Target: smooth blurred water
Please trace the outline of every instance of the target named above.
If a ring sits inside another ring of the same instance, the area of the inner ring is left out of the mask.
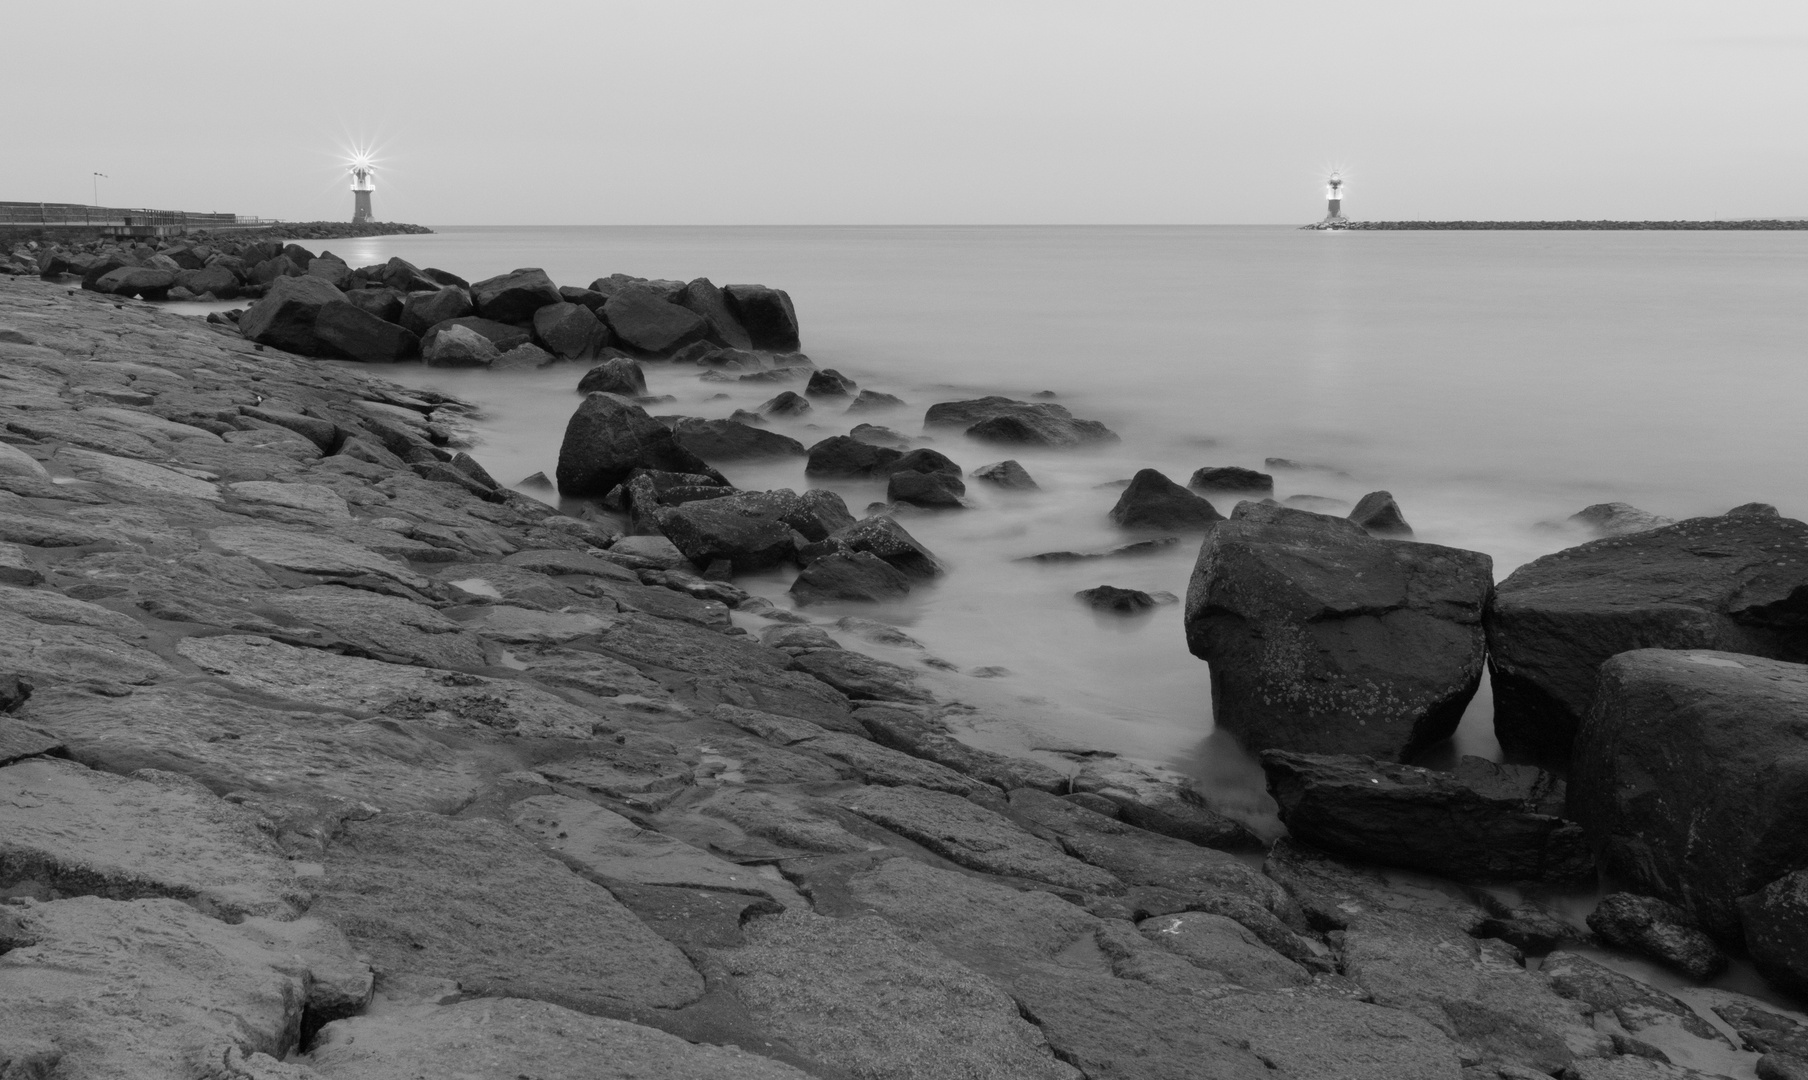
[[[476,279],[521,266],[541,266],[563,285],[614,273],[771,284],[790,291],[814,362],[911,402],[906,411],[846,418],[825,402],[800,421],[773,425],[809,443],[864,420],[919,434],[923,409],[937,400],[1053,390],[1076,415],[1106,421],[1124,440],[1104,450],[1014,452],[1044,490],[1015,496],[969,485],[980,509],[908,518],[906,526],[951,565],[946,579],[881,612],[963,673],[931,673],[946,694],[984,707],[999,742],[1088,745],[1179,765],[1218,784],[1248,776],[1247,764],[1211,734],[1207,667],[1186,652],[1177,605],[1134,619],[1095,615],[1072,596],[1101,583],[1184,594],[1196,540],[1151,558],[1046,566],[1011,561],[1042,550],[1106,547],[1129,539],[1105,519],[1119,492],[1109,484],[1151,465],[1181,482],[1200,465],[1260,466],[1267,455],[1319,463],[1344,472],[1277,473],[1278,495],[1315,494],[1351,502],[1369,489],[1391,490],[1422,540],[1488,552],[1501,578],[1522,562],[1581,539],[1549,525],[1592,503],[1619,499],[1679,519],[1763,500],[1798,518],[1808,510],[1801,446],[1808,393],[1808,236],[1800,233],[1314,233],[1281,227],[715,228],[452,228],[433,235],[369,238],[330,245],[353,266],[399,256]],[[553,467],[581,367],[567,365],[532,374],[390,369],[402,382],[436,386],[486,405],[479,459],[507,482]],[[779,387],[698,382],[697,371],[648,364],[651,391],[680,399],[652,410],[719,417],[769,398]],[[723,470],[741,487],[806,486],[800,462]],[[938,430],[932,444],[970,470],[1008,454]],[[1462,751],[1492,753],[1485,688],[1457,740]],[[856,513],[884,495],[881,485],[835,485]],[[781,574],[741,583],[785,603]],[[963,672],[997,664],[1013,674],[987,680]],[[908,663],[915,653],[874,650]]]

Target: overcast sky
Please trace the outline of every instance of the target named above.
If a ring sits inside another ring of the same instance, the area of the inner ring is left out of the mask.
[[[299,219],[350,217],[343,153],[358,140],[377,146],[379,218],[433,224],[1136,223],[1272,223],[1311,220],[1322,212],[1322,175],[1335,165],[1347,175],[1346,212],[1363,218],[1691,218],[1808,214],[1808,5],[1798,0],[1582,0],[1169,3],[807,0],[361,3],[98,3],[10,5],[0,132],[0,199],[90,202],[97,170],[102,204],[245,213]]]

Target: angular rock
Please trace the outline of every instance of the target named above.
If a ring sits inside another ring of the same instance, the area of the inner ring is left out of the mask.
[[[345,299],[341,291],[322,279],[309,277],[281,278],[271,284],[268,292],[251,306],[239,320],[238,328],[246,339],[290,352],[311,356],[323,355],[329,348],[318,335],[316,322],[321,310],[329,304],[343,303]]]
[[[963,401],[938,403],[927,409],[924,426],[958,425],[965,427],[968,435],[983,441],[1037,446],[1062,447],[1117,441],[1119,437],[1098,421],[1075,419],[1065,407],[1049,403],[1029,403],[996,396]]]
[[[695,313],[706,323],[705,340],[730,349],[749,350],[754,347],[751,338],[729,309],[722,291],[706,278],[698,278],[686,284],[675,302]]]
[[[896,396],[869,390],[860,390],[846,410],[851,413],[904,407],[906,403]]]
[[[1701,650],[1642,649],[1617,655],[1602,665],[1598,690],[1574,745],[1568,811],[1585,828],[1606,868],[1638,891],[1677,904],[1722,943],[1742,940],[1739,899],[1808,864],[1808,838],[1799,826],[1808,816],[1808,667],[1754,656]]]
[[[316,338],[336,355],[371,363],[395,363],[411,358],[419,352],[420,342],[414,333],[348,302],[324,304],[317,313],[314,331]]]
[[[118,901],[161,896],[183,901],[199,911],[232,923],[254,914],[294,919],[309,904],[298,876],[250,815],[224,802],[186,778],[167,773],[146,773],[146,779],[132,779],[94,771],[70,761],[35,757],[0,769],[0,802],[7,806],[7,830],[0,837],[0,888],[9,894],[48,899],[93,895]]]
[[[700,569],[721,560],[729,561],[737,573],[763,570],[794,560],[803,538],[777,514],[764,492],[742,495],[696,501],[679,506],[661,508],[658,514],[659,529]]]
[[[1592,505],[1569,517],[1567,522],[1588,530],[1598,537],[1614,536],[1646,531],[1675,524],[1673,519],[1651,514],[1624,502],[1610,502]]]
[[[110,271],[98,278],[93,287],[94,291],[125,297],[139,297],[146,300],[155,301],[166,299],[169,292],[176,284],[176,272],[164,269],[138,266],[127,266]]]
[[[1039,486],[1022,466],[1013,459],[979,467],[969,474],[974,478],[1005,490],[1039,490]]]
[[[467,994],[532,998],[595,1014],[626,1016],[683,1006],[701,996],[703,981],[675,947],[652,932],[604,890],[524,842],[518,832],[489,819],[453,820],[427,813],[401,813],[345,824],[344,838],[331,849],[313,915],[336,923],[386,978],[406,974],[456,980]]]
[[[1799,995],[1808,994],[1808,868],[1784,876],[1762,889],[1740,900],[1739,905],[1744,924],[1745,944],[1761,971],[1776,985]],[[1803,1050],[1808,1057],[1808,1044]]]
[[[1479,684],[1483,655],[1481,615],[1492,593],[1492,562],[1486,555],[1436,545],[1372,539],[1349,521],[1272,505],[1241,503],[1230,519],[1214,526],[1202,549],[1189,586],[1185,616],[1190,651],[1211,664],[1213,718],[1254,750],[1273,748],[1316,753],[1355,753],[1398,760],[1451,734]]]
[[[759,406],[757,412],[763,416],[798,416],[810,412],[811,406],[806,399],[793,391],[784,391]]]
[[[1727,966],[1727,956],[1694,923],[1681,909],[1656,898],[1621,892],[1603,897],[1587,919],[1589,927],[1607,943],[1645,955],[1698,980],[1708,980]]]
[[[731,284],[723,287],[722,292],[727,308],[745,329],[755,349],[778,351],[795,350],[800,346],[799,326],[792,301],[786,292],[755,284]]]
[[[469,289],[477,316],[505,323],[518,324],[532,320],[541,308],[562,302],[557,289],[542,269],[524,268],[473,283]]]
[[[1723,1034],[1683,1002],[1662,991],[1575,953],[1560,950],[1546,956],[1538,970],[1562,996],[1587,1004],[1598,1013],[1610,1013],[1626,1031],[1642,1039],[1670,1043],[1660,1032],[1664,1029],[1676,1029],[1694,1038],[1719,1043],[1722,1047],[1731,1048]]]
[[[815,560],[794,579],[789,592],[800,606],[828,602],[881,602],[902,598],[910,593],[911,583],[907,576],[880,558],[867,552],[858,551],[845,554],[834,554]]]
[[[899,469],[888,476],[887,501],[931,509],[959,509],[964,507],[965,485],[957,474]]]
[[[1808,659],[1808,524],[1764,514],[1727,514],[1590,542],[1526,563],[1499,585],[1487,621],[1497,737],[1507,751],[1565,755],[1593,696],[1597,669],[1610,657],[1627,650],[1652,648],[1721,650],[1801,663]]]
[[[347,301],[365,312],[390,323],[400,324],[406,297],[397,291],[386,287],[372,288],[354,288],[346,291]]]
[[[605,392],[627,397],[641,396],[648,392],[644,371],[636,361],[627,357],[616,357],[590,369],[580,380],[577,389],[580,393]]]
[[[584,1077],[588,1080],[804,1080],[808,1075],[788,1065],[735,1048],[693,1043],[650,1027],[576,1012],[542,1001],[503,996],[348,1018],[326,1026],[304,1061],[313,1075],[335,1080],[411,1080],[423,1076],[461,1077],[465,1080],[517,1080],[521,1077]]]
[[[424,335],[436,325],[473,315],[474,309],[469,292],[462,288],[447,286],[428,292],[409,293],[404,301],[400,320],[403,327],[417,335]]]
[[[679,442],[703,459],[721,461],[768,457],[803,456],[807,451],[797,439],[729,419],[706,420],[694,417],[682,417],[671,426]]]
[[[858,385],[833,369],[824,369],[812,373],[805,391],[806,395],[812,397],[850,397],[855,391]]]
[[[500,352],[506,352],[532,342],[531,329],[476,316],[465,316],[436,323],[420,336],[423,354],[431,351],[438,335],[454,326],[463,327],[490,341]]]
[[[899,450],[873,445],[850,436],[833,436],[810,447],[805,471],[807,476],[838,478],[867,478],[886,475],[891,467],[902,455]]]
[[[1364,495],[1347,517],[1373,536],[1387,537],[1410,538],[1414,533],[1390,492],[1376,491]]]
[[[532,317],[535,337],[550,352],[564,359],[581,359],[593,356],[608,344],[609,330],[588,307],[559,301],[539,308]]]
[[[722,477],[677,441],[671,430],[651,418],[641,407],[609,394],[589,393],[570,419],[561,446],[556,476],[560,493],[568,497],[600,496],[627,480],[634,469],[650,469]]]
[[[423,361],[429,367],[490,367],[504,354],[491,340],[468,327],[454,323],[440,326],[422,350]]]
[[[1100,797],[1116,807],[1119,817],[1139,827],[1206,846],[1230,850],[1253,849],[1262,846],[1246,826],[1211,808],[1190,779],[1173,770],[1145,766],[1114,757],[1085,762],[1071,778],[1070,790]]]
[[[1261,756],[1270,792],[1292,837],[1331,852],[1366,861],[1427,871],[1464,881],[1487,882],[1533,881],[1583,885],[1595,881],[1594,861],[1581,827],[1560,817],[1564,799],[1563,781],[1531,766],[1494,764],[1477,757],[1464,757],[1453,774],[1361,757],[1303,754],[1268,749]]]
[[[1210,502],[1174,483],[1156,469],[1142,469],[1137,472],[1108,515],[1114,523],[1127,528],[1154,528],[1166,530],[1194,530],[1208,528],[1224,518]]]
[[[1237,495],[1255,499],[1272,497],[1274,490],[1273,477],[1269,474],[1238,467],[1203,467],[1193,473],[1186,486],[1193,490],[1217,494]]]
[[[875,555],[910,577],[920,579],[930,579],[943,573],[940,562],[893,518],[887,515],[880,515],[862,520],[832,533],[819,553],[813,549],[802,553],[810,559],[836,553],[866,552]]]
[[[1171,603],[1178,599],[1171,594],[1160,594],[1161,599],[1141,591],[1106,585],[1076,592],[1075,596],[1096,610],[1116,612],[1122,614],[1134,614],[1149,610],[1164,602]]]
[[[630,286],[608,297],[602,312],[615,339],[632,352],[652,356],[667,356],[692,343],[704,340],[710,328],[704,319],[688,309],[669,302],[648,289]]]

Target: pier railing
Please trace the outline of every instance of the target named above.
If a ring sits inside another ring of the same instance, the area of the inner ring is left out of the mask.
[[[76,204],[39,202],[0,202],[0,226],[34,226],[54,228],[86,228],[177,232],[195,229],[228,227],[257,222],[231,213],[212,212],[202,213],[136,208],[115,208]]]

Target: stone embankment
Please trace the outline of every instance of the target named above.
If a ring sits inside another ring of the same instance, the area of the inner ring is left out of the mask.
[[[288,261],[237,323],[181,319],[119,295],[24,279],[0,288],[0,905],[0,1076],[244,1078],[471,1076],[709,1077],[1372,1078],[1683,1077],[1798,1068],[1808,1029],[1767,1003],[1725,991],[1685,1001],[1591,961],[1589,931],[1527,898],[1584,874],[1587,858],[1549,775],[1476,763],[1447,775],[1360,758],[1270,755],[1290,838],[1266,845],[1177,776],[1102,755],[1016,757],[977,749],[957,737],[969,707],[936,698],[912,671],[843,646],[839,624],[751,596],[731,583],[745,569],[798,563],[797,606],[920,583],[941,565],[888,514],[857,518],[829,492],[737,491],[717,468],[754,443],[736,428],[649,416],[635,364],[688,361],[706,378],[810,378],[803,406],[848,398],[850,381],[810,376],[789,298],[773,288],[606,278],[574,291],[525,270],[468,286],[404,264],[345,272]],[[1245,614],[1293,632],[1317,602],[1383,688],[1393,653],[1365,649],[1396,632],[1438,643],[1440,675],[1384,690],[1412,701],[1384,745],[1402,751],[1478,679],[1488,590],[1471,553],[1374,537],[1344,519],[1301,521],[1244,503],[1224,522],[1194,510],[1190,525],[1236,540],[1213,565],[1259,567],[1282,595]],[[284,349],[345,356],[361,291],[401,294],[382,324],[496,362],[519,349],[605,361],[568,431],[558,473],[570,514],[498,484],[459,441],[472,406]],[[906,494],[959,498],[960,470],[867,424],[805,450],[811,474],[882,476]],[[1082,445],[1110,433],[1047,404],[988,399],[942,406],[932,419],[1005,444]],[[1794,942],[1804,895],[1786,836],[1726,854],[1761,889],[1733,897],[1747,933]],[[1651,952],[1701,942],[1671,929],[1700,913],[1631,900],[1599,932]],[[1788,724],[1790,682],[1743,683],[1747,659],[1688,653],[1727,698],[1768,693],[1750,724]],[[1407,856],[1416,868],[1530,891],[1400,888],[1366,865]],[[1670,725],[1711,741],[1714,710],[1680,687]],[[1590,809],[1589,827],[1639,829],[1637,801]],[[1193,510],[1157,474],[1132,502]],[[1196,488],[1250,487],[1261,475],[1205,469]],[[1350,593],[1324,567],[1347,565],[1386,579]],[[981,481],[1034,490],[1022,467],[1000,461]],[[1628,668],[1614,687],[1690,675]],[[1625,696],[1603,680],[1588,726]],[[1411,833],[1413,844],[1376,845],[1375,830]],[[1214,630],[1257,664],[1282,662]],[[1461,844],[1434,842],[1455,814]],[[1145,538],[1096,558],[1173,542]]]

